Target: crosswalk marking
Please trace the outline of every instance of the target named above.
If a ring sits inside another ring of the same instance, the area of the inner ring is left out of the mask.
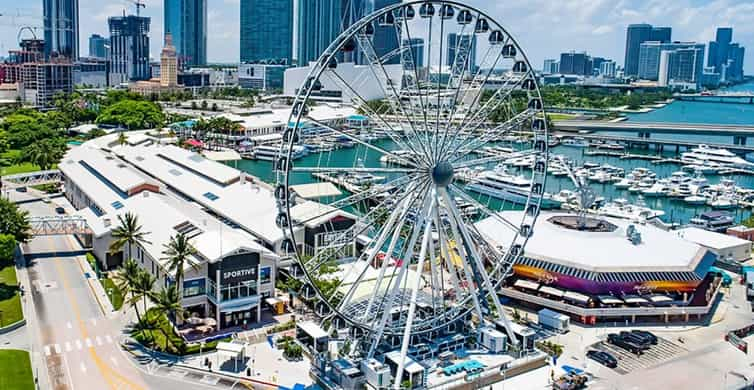
[[[81,361],[80,368],[83,373],[85,373],[87,370],[86,365],[82,362]]]
[[[96,336],[95,340],[98,346],[102,346],[103,344],[103,342],[100,336]]]
[[[82,344],[80,340],[76,340],[75,343],[78,350],[81,350],[82,348]]]
[[[109,336],[111,335],[107,335],[106,334],[105,339],[108,344],[112,344],[112,340],[113,341],[111,337]]]
[[[90,338],[86,338],[85,343],[87,347],[91,347],[93,346],[92,342]]]
[[[70,342],[65,342],[65,348],[66,352],[68,352],[72,351],[72,346]]]
[[[55,353],[59,354],[60,352],[61,354],[61,348],[59,344],[55,344],[54,347]]]
[[[66,324],[68,329],[72,329],[72,324],[71,322],[67,322],[67,324]]]
[[[51,354],[50,346],[48,345],[47,344],[44,348],[44,351],[46,356],[50,356]]]

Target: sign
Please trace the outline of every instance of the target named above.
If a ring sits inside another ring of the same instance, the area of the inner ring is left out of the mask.
[[[210,271],[214,275],[218,270],[220,274],[220,282],[221,286],[240,284],[246,282],[256,282],[258,277],[259,253],[245,253],[226,257],[221,262],[210,265]]]

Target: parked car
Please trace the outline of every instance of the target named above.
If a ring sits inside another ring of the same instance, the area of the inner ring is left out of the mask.
[[[58,214],[65,214],[65,210],[64,207],[60,206],[58,206],[55,208],[55,212]]]
[[[650,332],[642,330],[632,330],[631,333],[637,334],[649,340],[651,344],[656,345],[658,344],[658,340],[657,336]]]
[[[628,341],[630,341],[636,344],[644,347],[649,348],[652,344],[650,339],[642,335],[626,331],[622,331],[618,334],[623,338]]]
[[[25,187],[19,187],[15,189],[17,190],[15,191],[19,192],[23,192],[23,193],[27,192],[27,188]]]
[[[590,350],[586,354],[588,358],[592,359],[605,366],[611,368],[616,368],[618,363],[616,358],[607,352],[594,350]]]
[[[641,353],[648,348],[626,339],[618,334],[608,334],[607,342],[621,348],[638,355],[643,354]]]

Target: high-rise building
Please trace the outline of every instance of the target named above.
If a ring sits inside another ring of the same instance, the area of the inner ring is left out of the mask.
[[[43,0],[43,16],[45,48],[45,55],[48,59],[52,56],[59,56],[66,57],[74,61],[78,59],[79,55],[79,29],[78,0]]]
[[[639,73],[639,67],[640,45],[646,41],[671,42],[672,31],[670,27],[654,27],[648,24],[630,24],[627,29],[625,53],[624,72],[624,76],[637,76]]]
[[[586,52],[577,53],[572,51],[567,53],[561,53],[559,69],[559,73],[571,75],[591,75],[592,73],[591,59]]]
[[[293,0],[240,0],[240,61],[253,63],[292,64],[293,44]]]
[[[92,34],[89,38],[89,57],[94,58],[98,58],[103,59],[108,57],[109,39],[101,36],[98,34]]]
[[[297,14],[297,61],[299,65],[305,65],[312,61],[316,61],[320,56],[342,31],[342,24],[345,11],[343,7],[349,5],[343,0],[299,0]]]
[[[472,34],[465,34],[461,35],[453,33],[447,35],[446,64],[452,69],[456,69],[460,72],[463,68],[468,75],[476,69],[477,45],[476,35]]]
[[[687,44],[672,44],[661,51],[659,60],[658,71],[658,85],[676,88],[698,90],[701,86],[703,81],[704,67],[704,56],[705,46],[702,44],[689,43]]]
[[[388,53],[395,52],[399,46],[399,42],[394,26],[376,26],[373,40],[373,44],[376,55],[381,58],[385,57]],[[374,11],[396,4],[401,3],[401,0],[372,0]],[[396,64],[400,63],[400,56],[396,54],[391,57],[385,59],[382,63],[389,64]]]
[[[173,43],[171,34],[167,33],[165,36],[165,41],[164,46],[161,52],[160,61],[160,85],[163,87],[175,87],[178,83],[178,61],[177,50]]]
[[[661,53],[664,51],[672,51],[689,48],[697,49],[700,45],[693,42],[678,42],[666,43],[655,41],[650,41],[640,44],[640,55],[638,75],[640,79],[659,81]],[[704,49],[702,44],[702,54],[704,54]]]
[[[616,65],[615,61],[609,60],[600,63],[599,74],[604,77],[611,78],[615,77],[616,75]]]
[[[207,59],[207,0],[164,0],[164,29],[165,37],[170,34],[177,53],[180,66],[201,66],[206,65]]]
[[[731,27],[719,27],[716,32],[716,40],[709,42],[709,51],[707,59],[707,66],[713,68],[716,73],[720,74],[722,81],[736,82],[743,80],[743,59],[745,50],[744,47],[737,43],[732,43],[732,38],[733,32]]]
[[[546,74],[555,74],[559,72],[559,64],[558,60],[554,59],[546,59],[544,60],[543,69],[543,73]]]
[[[126,16],[110,17],[108,21],[110,32],[110,54],[111,70],[110,81],[113,85],[131,81],[146,80],[150,78],[149,47],[149,38],[150,18],[141,16],[130,15]]]
[[[343,12],[342,22],[343,21],[342,31],[348,28],[356,22],[373,11],[373,5],[370,0],[342,0],[343,4],[342,8]],[[344,53],[344,62],[352,62],[356,64],[365,64],[361,48],[357,45],[353,51]]]

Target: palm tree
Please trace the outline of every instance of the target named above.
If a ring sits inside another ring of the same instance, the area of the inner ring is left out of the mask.
[[[134,288],[135,294],[141,300],[143,304],[144,312],[147,313],[147,304],[148,300],[152,300],[156,297],[156,293],[154,291],[154,285],[156,281],[156,278],[148,272],[142,269],[141,268],[136,279]]]
[[[182,286],[182,282],[184,277],[184,271],[187,264],[194,270],[198,271],[200,267],[198,262],[191,261],[191,257],[196,253],[196,250],[190,242],[186,235],[180,233],[171,237],[169,243],[164,245],[165,249],[163,253],[166,257],[162,259],[168,261],[167,266],[168,271],[175,276],[175,281],[177,286]],[[182,297],[179,293],[179,304]],[[182,287],[177,290],[182,291]]]
[[[152,297],[155,310],[161,313],[168,313],[178,320],[183,318],[184,310],[180,302],[180,296],[179,291],[176,287],[176,285],[170,285],[166,288],[164,288]],[[165,337],[165,351],[167,351],[168,345],[170,338],[162,326],[158,327]]]
[[[125,145],[127,143],[128,139],[124,132],[120,132],[118,136],[118,144],[121,146]]]
[[[114,275],[113,280],[116,286],[126,300],[135,310],[138,322],[142,323],[141,315],[135,302],[139,302],[137,298],[135,298],[137,281],[142,271],[134,259],[127,259]]]
[[[110,253],[114,253],[122,250],[124,246],[128,245],[128,256],[130,257],[132,250],[132,245],[137,244],[150,243],[146,239],[146,235],[151,233],[142,231],[142,227],[138,221],[138,217],[130,212],[128,212],[124,215],[118,215],[119,224],[111,233],[113,240],[109,248]]]
[[[41,170],[47,170],[49,169],[60,161],[66,152],[66,146],[58,140],[49,139],[45,139],[32,143],[24,148],[19,158],[19,162],[27,162],[39,166]]]

